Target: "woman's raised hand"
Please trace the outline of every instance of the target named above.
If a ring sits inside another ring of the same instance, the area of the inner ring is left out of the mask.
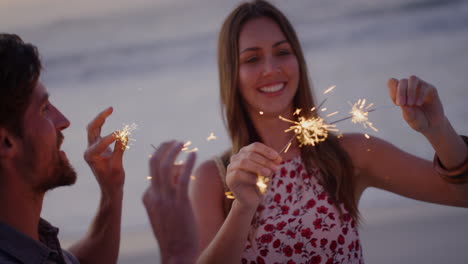
[[[227,168],[226,182],[228,186],[233,193],[239,205],[246,209],[256,209],[260,203],[263,195],[259,190],[256,184],[257,182],[258,174],[266,177],[270,177],[277,171],[278,167],[282,160],[278,152],[267,146],[261,143],[256,142],[242,148],[239,152],[231,157],[231,161]]]

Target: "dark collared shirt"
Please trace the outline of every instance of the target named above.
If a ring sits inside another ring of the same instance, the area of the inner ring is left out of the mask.
[[[40,242],[37,241],[28,236],[5,224],[0,221],[0,264],[16,264],[20,263],[29,264],[79,264],[79,261],[70,253],[62,249],[61,248],[57,235],[59,230],[41,218],[40,220],[38,228]]]

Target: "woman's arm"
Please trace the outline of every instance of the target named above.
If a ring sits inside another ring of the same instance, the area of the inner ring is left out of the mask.
[[[452,184],[441,178],[434,168],[433,163],[409,154],[380,139],[372,138],[368,140],[358,135],[347,135],[342,142],[344,147],[351,156],[353,163],[359,172],[358,186],[372,186],[394,192],[404,196],[424,201],[450,205],[468,207],[468,184]],[[443,108],[435,87],[412,75],[409,79],[396,80],[390,78],[388,85],[390,96],[395,104],[401,107],[404,119],[410,127],[424,135],[433,147],[443,166],[449,170],[458,167],[468,159],[468,148],[461,137],[457,134],[444,114]]]
[[[242,254],[247,240],[252,220],[262,197],[257,188],[256,184],[257,178],[256,174],[263,171],[262,175],[271,175],[276,169],[281,160],[276,152],[261,144],[255,143],[246,147],[233,157],[227,169],[226,182],[236,198],[227,217],[225,219],[223,210],[224,188],[217,168],[214,161],[207,161],[198,168],[195,174],[196,180],[191,182],[190,195],[200,236],[200,255],[198,259],[198,263],[240,263]]]

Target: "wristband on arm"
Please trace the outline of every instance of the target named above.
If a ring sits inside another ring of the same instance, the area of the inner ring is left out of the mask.
[[[449,170],[443,167],[437,155],[435,153],[433,162],[434,168],[439,175],[446,181],[452,184],[463,184],[468,182],[468,156],[467,158],[462,164],[455,168]],[[466,136],[461,136],[465,143],[466,144],[468,145],[468,137]]]

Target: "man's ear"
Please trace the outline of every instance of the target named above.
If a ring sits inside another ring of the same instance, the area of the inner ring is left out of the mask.
[[[17,151],[18,143],[18,137],[14,135],[7,129],[3,127],[0,127],[0,158],[12,158]]]

